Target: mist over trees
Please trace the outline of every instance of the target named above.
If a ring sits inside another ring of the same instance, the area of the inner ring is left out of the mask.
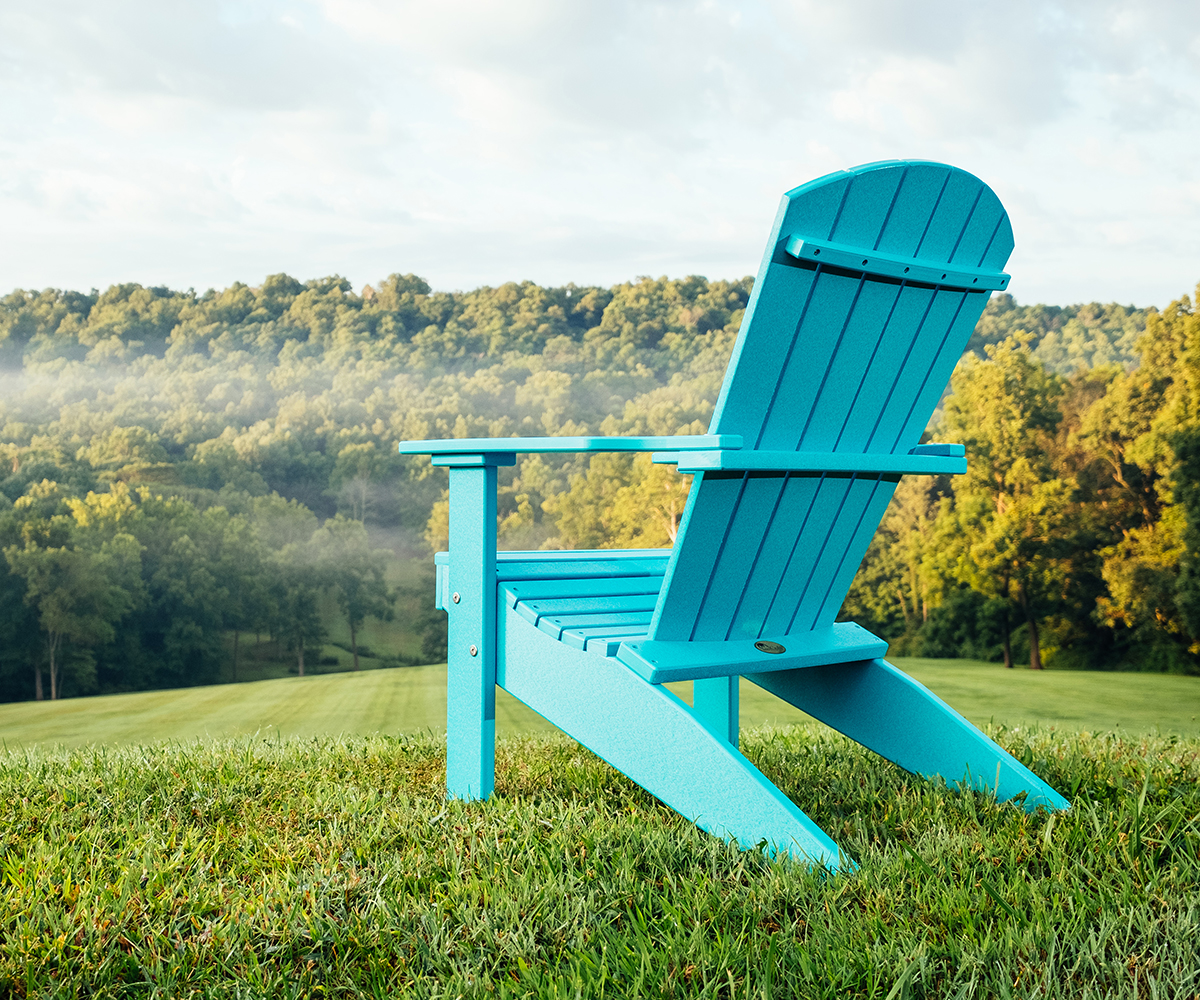
[[[209,682],[244,632],[264,631],[292,650],[299,667],[322,630],[314,595],[332,594],[351,626],[390,612],[380,550],[415,558],[445,544],[445,472],[394,451],[398,439],[555,434],[673,434],[705,431],[753,281],[640,279],[610,288],[513,283],[458,293],[435,292],[410,273],[355,291],[340,277],[300,282],[283,274],[202,294],[125,284],[101,292],[14,291],[0,302],[0,698],[71,694]],[[930,436],[966,443],[972,469],[966,477],[904,479],[843,610],[909,652],[1074,667],[1200,670],[1200,437],[1196,379],[1200,342],[1189,298],[1162,312],[1115,305],[1023,306],[1001,294],[990,301]],[[504,548],[670,545],[686,498],[686,478],[639,455],[531,456],[501,474],[499,534]]]

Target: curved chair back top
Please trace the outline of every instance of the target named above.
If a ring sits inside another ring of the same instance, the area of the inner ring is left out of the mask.
[[[1014,244],[1007,215],[992,189],[968,172],[937,163],[890,161],[828,175],[786,193],[780,206],[710,426],[712,434],[740,434],[748,451],[906,455],[919,439],[992,291],[1007,287],[1008,276],[1001,273]],[[899,475],[864,472],[720,472],[697,473],[650,629],[649,639],[710,641],[784,635],[831,625],[897,483]]]

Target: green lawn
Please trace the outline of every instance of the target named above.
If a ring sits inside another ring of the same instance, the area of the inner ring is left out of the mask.
[[[1071,810],[1051,815],[913,777],[851,742],[814,726],[751,732],[742,743],[747,756],[855,860],[858,870],[836,877],[710,837],[565,737],[513,737],[498,744],[496,794],[486,803],[446,802],[443,742],[421,736],[216,741],[0,753],[0,801],[5,804],[0,870],[0,998],[136,998],[410,998],[428,1000],[727,998],[824,1000],[1194,998],[1200,984],[1200,741],[1024,730],[998,733],[1005,746],[1073,800]],[[332,692],[319,678],[276,687]],[[337,680],[359,692],[368,682]]]
[[[441,665],[377,670],[61,701],[0,705],[0,736],[9,747],[39,744],[73,747],[94,743],[117,744],[252,734],[294,736],[393,734],[442,729],[445,716],[445,666]],[[1174,733],[1200,737],[1200,678],[1148,674],[1008,671],[994,665],[959,661],[896,659],[896,663],[935,691],[974,722],[1013,725],[1036,723],[1076,730]],[[809,721],[807,717],[744,680],[742,687],[741,720],[744,727]],[[502,691],[496,703],[500,735],[548,731],[553,727]],[[688,685],[673,686],[688,698]]]

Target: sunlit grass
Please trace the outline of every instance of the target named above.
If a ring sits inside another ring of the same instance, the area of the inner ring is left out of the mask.
[[[500,743],[496,797],[480,805],[444,801],[444,748],[436,738],[261,739],[0,755],[0,799],[6,806],[0,871],[0,995],[16,997],[603,997],[1193,997],[1200,985],[1200,742],[1160,738],[1132,740],[1046,732],[998,733],[1005,745],[1074,800],[1073,810],[1050,817],[911,777],[827,730],[801,728],[755,732],[744,741],[747,754],[859,862],[857,873],[834,877],[731,847],[702,833],[565,737],[529,737]]]

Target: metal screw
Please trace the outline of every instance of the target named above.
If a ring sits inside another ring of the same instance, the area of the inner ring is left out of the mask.
[[[473,644],[469,646],[469,652],[472,657],[476,656],[478,652],[478,649],[476,645]]]
[[[456,604],[460,602],[460,595],[458,592],[454,592],[452,596],[452,601]]]

